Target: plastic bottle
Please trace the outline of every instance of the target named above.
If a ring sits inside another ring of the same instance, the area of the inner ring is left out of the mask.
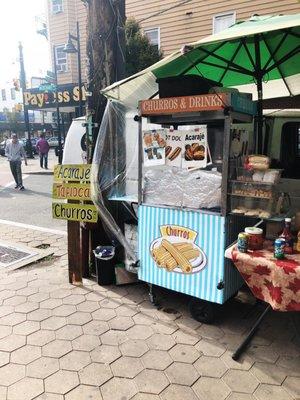
[[[285,226],[282,233],[281,232],[280,238],[283,238],[285,241],[284,253],[287,254],[292,254],[293,252],[293,243],[294,241],[293,236],[291,232],[291,218],[285,218]]]

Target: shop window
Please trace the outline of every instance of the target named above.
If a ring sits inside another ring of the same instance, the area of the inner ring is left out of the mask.
[[[144,29],[144,33],[148,38],[151,44],[152,45],[156,47],[158,48],[156,49],[160,49],[160,29],[158,28],[153,28],[149,29]]]
[[[227,13],[224,13],[216,15],[213,18],[213,33],[215,34],[220,32],[226,29],[235,23],[236,19],[236,15],[235,12],[231,12]]]
[[[16,93],[14,88],[12,88],[10,89],[11,95],[11,100],[15,100],[16,98]]]
[[[57,71],[58,73],[62,73],[67,71],[67,55],[64,51],[64,45],[60,46],[56,46],[55,50],[56,54],[56,63]]]
[[[1,90],[2,101],[6,101],[6,90],[4,89]]]
[[[296,179],[300,179],[300,122],[289,122],[284,124],[282,128],[281,141],[281,165],[284,170],[282,176],[286,178]]]
[[[51,2],[52,10],[52,14],[57,14],[63,12],[63,0],[52,0]]]

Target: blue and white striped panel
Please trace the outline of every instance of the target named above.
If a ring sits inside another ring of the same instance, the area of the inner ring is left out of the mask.
[[[139,234],[139,255],[141,266],[139,270],[139,279],[143,281],[193,296],[202,299],[221,304],[224,302],[223,297],[223,290],[218,290],[217,285],[224,277],[225,217],[214,215],[202,214],[198,212],[186,211],[147,206],[139,206],[138,230]],[[161,237],[160,227],[164,225],[174,225],[184,227],[197,232],[197,236],[195,240],[195,244],[202,249],[207,258],[207,264],[201,271],[191,274],[186,274],[175,272],[170,272],[163,268],[157,267],[150,253],[150,246],[153,241]]]

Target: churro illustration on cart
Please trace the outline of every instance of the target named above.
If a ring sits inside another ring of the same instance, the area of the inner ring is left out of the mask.
[[[195,240],[197,236],[197,232],[193,231],[186,227],[170,225],[160,226],[160,229],[162,236],[153,241],[150,246],[150,252],[153,259],[159,268],[164,268],[170,272],[175,272],[187,274],[190,274],[198,272],[204,268],[207,262],[205,254],[200,247],[195,244]]]

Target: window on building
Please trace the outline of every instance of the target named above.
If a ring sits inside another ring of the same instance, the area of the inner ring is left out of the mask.
[[[2,101],[6,101],[6,90],[5,89],[1,89],[1,91]]]
[[[16,93],[14,88],[12,88],[10,89],[11,95],[11,100],[15,100],[16,98]]]
[[[64,45],[60,45],[62,46],[56,46],[55,50],[56,52],[57,73],[62,73],[67,71],[67,54],[63,51],[64,49]]]
[[[158,28],[152,28],[150,29],[144,29],[144,33],[148,38],[151,44],[151,45],[156,46],[159,50],[160,48],[160,29]]]
[[[222,31],[227,28],[234,24],[236,20],[236,16],[235,12],[230,12],[228,13],[224,13],[216,15],[213,18],[213,33],[215,34]]]
[[[52,0],[51,3],[52,8],[52,12],[53,14],[57,14],[63,12],[63,0]]]

